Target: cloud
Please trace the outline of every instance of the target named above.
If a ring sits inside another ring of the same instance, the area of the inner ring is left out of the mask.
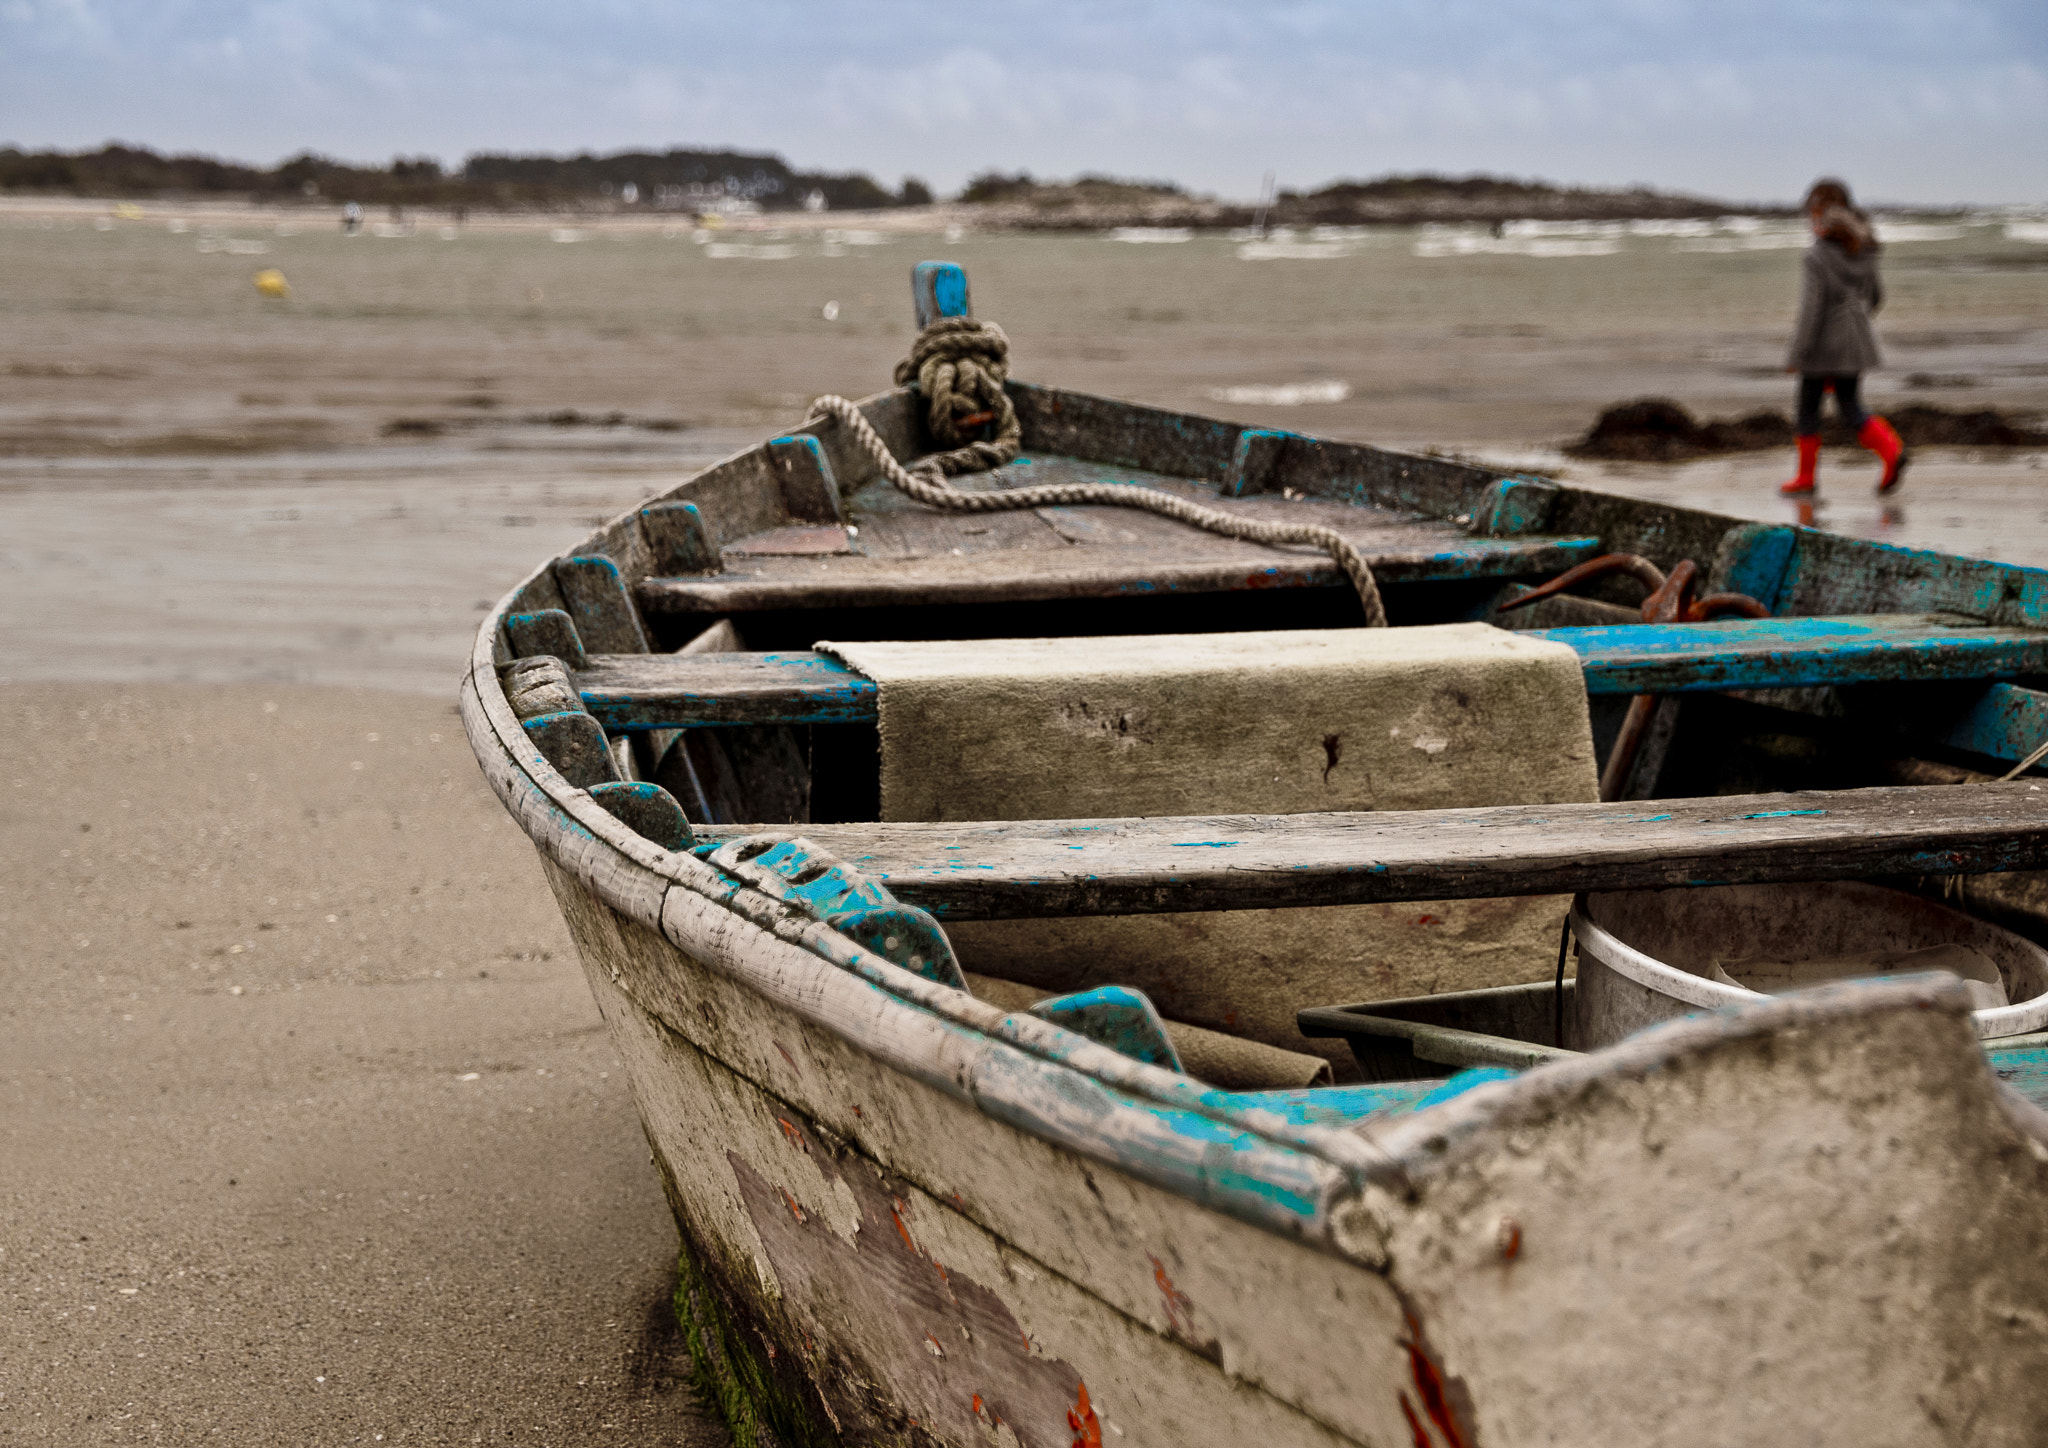
[[[0,0],[0,135],[24,144],[93,145],[111,135],[268,161],[305,145],[360,160],[402,154],[716,143],[782,151],[798,164],[924,175],[946,188],[985,166],[1174,176],[1200,188],[1247,196],[1268,167],[1295,186],[1395,169],[1489,170],[1609,184],[1640,180],[1740,197],[1793,194],[1822,166],[1849,170],[1866,193],[1909,199],[2040,199],[2048,188],[2048,5],[2010,0],[1783,0],[1440,0],[1362,5],[1248,0],[1061,0],[967,11],[943,22],[911,0],[767,0],[748,6],[608,0],[573,7],[522,0]]]

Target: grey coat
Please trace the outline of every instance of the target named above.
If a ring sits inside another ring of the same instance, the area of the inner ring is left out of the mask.
[[[1883,291],[1878,274],[1876,246],[1867,246],[1854,257],[1833,240],[1817,239],[1803,257],[1801,301],[1787,365],[1800,373],[1837,375],[1861,373],[1882,363],[1871,319],[1882,303]]]

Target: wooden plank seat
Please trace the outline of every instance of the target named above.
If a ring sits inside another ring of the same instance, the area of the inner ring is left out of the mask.
[[[734,614],[772,610],[975,604],[1349,586],[1327,556],[1294,550],[1262,550],[1261,556],[1190,560],[1183,548],[1174,558],[1153,560],[1128,555],[1102,561],[1030,554],[1028,563],[970,555],[885,564],[865,557],[838,557],[828,569],[816,559],[761,554],[750,558],[751,567],[698,577],[648,578],[634,592],[641,609],[650,614]],[[1373,547],[1365,553],[1381,584],[1537,576],[1560,571],[1597,553],[1597,541],[1586,539],[1459,539],[1409,548]]]
[[[2048,787],[2022,780],[2004,784],[1887,788],[1639,802],[1289,815],[942,823],[863,823],[703,832],[706,841],[734,833],[805,838],[942,920],[1054,917],[1337,905],[1907,874],[1968,874],[2048,867]]]
[[[1541,630],[1529,634],[1563,643],[1580,653],[1589,694],[1630,694],[1873,683],[1978,681],[2048,673],[2048,632],[1997,627],[1943,615],[1873,615],[1837,618],[1726,620],[1709,624],[1629,625]],[[875,717],[876,687],[845,666],[812,651],[780,653],[598,654],[571,676],[589,711],[610,731],[748,723],[870,723]]]
[[[824,654],[808,651],[758,653],[732,652],[590,655],[586,667],[569,675],[586,706],[608,732],[746,724],[799,724],[875,722],[878,692],[875,683]]]
[[[698,575],[643,579],[635,591],[641,609],[652,614],[741,613],[761,610],[987,603],[1349,585],[1329,559],[1315,549],[1279,548],[1218,536],[1151,513],[1114,507],[1054,507],[953,515],[926,508],[881,482],[863,489],[846,503],[847,552],[796,548],[789,526],[723,544],[723,569]],[[954,483],[970,493],[1076,481],[1141,485],[1256,519],[1331,525],[1358,545],[1384,583],[1549,576],[1603,551],[1597,537],[1479,536],[1455,522],[1333,500],[1270,496],[1223,497],[1217,484],[1068,458],[1039,456]]]
[[[1706,624],[1651,625],[1629,624],[1529,631],[1524,637],[1549,638],[1573,648],[1584,662],[1589,693],[1664,693],[1802,686],[2008,678],[2048,672],[2048,631],[1987,625],[1979,620],[1944,614],[1882,614],[1861,616],[1724,620]]]

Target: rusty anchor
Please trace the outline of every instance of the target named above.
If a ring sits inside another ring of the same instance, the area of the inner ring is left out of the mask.
[[[1751,596],[1723,591],[1694,598],[1700,568],[1693,560],[1680,560],[1668,575],[1641,555],[1617,553],[1604,555],[1571,568],[1525,594],[1499,606],[1501,612],[1530,605],[1583,583],[1614,574],[1625,574],[1640,581],[1648,591],[1639,608],[1643,622],[1652,624],[1701,623],[1724,617],[1769,618],[1770,610]],[[1599,798],[1606,803],[1620,798],[1661,702],[1657,694],[1634,695],[1599,780]]]

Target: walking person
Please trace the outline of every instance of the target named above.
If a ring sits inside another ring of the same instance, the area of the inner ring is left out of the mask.
[[[1845,183],[1825,178],[1812,185],[1804,201],[1815,240],[1803,257],[1801,302],[1785,371],[1800,375],[1795,428],[1799,473],[1779,488],[1784,495],[1811,495],[1815,490],[1820,444],[1820,412],[1824,395],[1833,392],[1838,414],[1864,448],[1876,454],[1885,466],[1876,491],[1887,494],[1897,487],[1910,459],[1897,433],[1883,417],[1864,412],[1859,397],[1861,374],[1881,363],[1871,317],[1882,305],[1883,291],[1878,274],[1878,244],[1867,214],[1854,206]]]

